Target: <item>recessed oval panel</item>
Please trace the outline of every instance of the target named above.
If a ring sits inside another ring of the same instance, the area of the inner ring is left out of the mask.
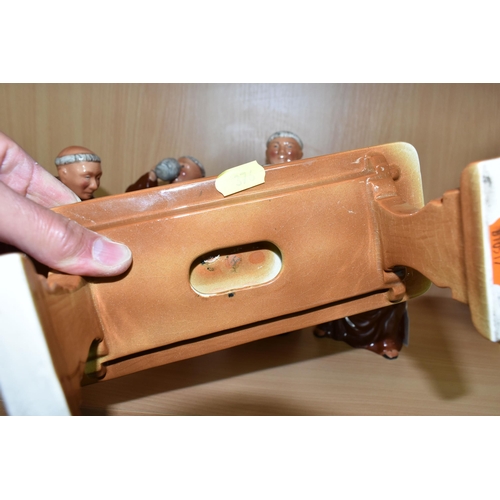
[[[236,247],[219,249],[199,257],[191,266],[190,275],[190,283],[193,289],[200,295],[213,295],[231,292],[258,285],[264,284],[274,279],[279,273],[282,267],[282,254],[276,246],[268,242],[260,242]]]

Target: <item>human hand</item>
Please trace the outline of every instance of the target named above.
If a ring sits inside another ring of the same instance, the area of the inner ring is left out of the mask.
[[[88,276],[112,276],[120,274],[130,267],[132,260],[131,252],[127,246],[112,241],[105,237],[87,229],[48,208],[81,201],[72,191],[34,161],[23,149],[7,136],[0,132],[0,241],[14,246],[48,267],[67,273]]]

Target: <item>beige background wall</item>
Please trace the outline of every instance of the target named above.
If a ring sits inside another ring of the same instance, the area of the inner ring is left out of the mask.
[[[304,141],[305,156],[309,157],[403,140],[414,145],[419,153],[426,201],[441,197],[444,191],[458,187],[461,171],[469,162],[500,156],[500,84],[0,84],[0,129],[26,149],[41,164],[55,175],[54,157],[68,145],[83,145],[102,157],[104,174],[98,196],[123,193],[127,186],[165,157],[191,155],[202,160],[210,177],[226,169],[255,159],[263,164],[266,138],[276,130],[288,129],[297,133]],[[430,294],[449,296],[449,290],[432,287]]]
[[[458,186],[460,173],[468,162],[500,156],[500,84],[480,84],[0,84],[0,129],[25,148],[38,162],[55,174],[54,158],[64,147],[75,144],[89,147],[102,157],[104,172],[99,195],[122,193],[130,183],[165,157],[189,154],[200,159],[206,167],[208,175],[216,175],[228,168],[255,159],[263,164],[266,138],[278,129],[289,129],[300,135],[305,144],[305,155],[309,157],[397,141],[405,141],[414,145],[419,153],[426,201],[441,196],[444,191]]]

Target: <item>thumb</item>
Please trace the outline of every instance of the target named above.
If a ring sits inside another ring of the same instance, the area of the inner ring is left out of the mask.
[[[4,184],[0,182],[0,241],[13,245],[43,264],[62,272],[85,276],[112,276],[120,274],[129,268],[132,261],[131,252],[127,246],[112,241],[106,237],[89,230],[70,220],[16,193]]]

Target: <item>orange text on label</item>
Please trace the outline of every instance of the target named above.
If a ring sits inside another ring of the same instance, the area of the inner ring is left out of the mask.
[[[490,241],[492,258],[493,276],[493,283],[499,285],[500,285],[500,218],[494,224],[490,225]]]

